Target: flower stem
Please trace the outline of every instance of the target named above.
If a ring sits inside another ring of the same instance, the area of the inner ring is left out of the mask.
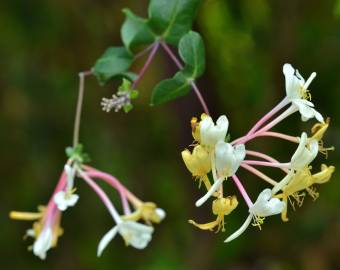
[[[287,98],[285,98],[278,104],[269,112],[258,121],[247,134],[248,135],[250,135],[254,133],[259,128],[274,115],[289,103],[289,102]]]
[[[246,150],[246,154],[252,156],[253,156],[264,159],[264,160],[274,163],[279,163],[279,161],[275,159],[270,156],[260,152],[250,150]],[[289,171],[285,168],[281,168],[283,171],[287,173]]]
[[[202,95],[195,82],[193,81],[190,82],[190,83],[197,97],[203,108],[204,112],[208,115],[210,115],[208,107]],[[183,65],[172,51],[168,45],[163,41],[161,41],[161,45],[165,51],[174,62],[176,65],[180,70],[183,69]]]
[[[245,164],[241,164],[241,167],[247,170],[260,178],[264,180],[270,184],[274,186],[275,185],[278,183],[260,171],[249,165]]]
[[[138,199],[130,192],[114,177],[108,174],[91,168],[87,166],[83,167],[87,170],[86,173],[89,177],[93,178],[97,178],[102,180],[106,182],[116,189],[119,193],[121,197],[122,205],[124,210],[124,214],[130,214],[131,212],[127,199],[128,196],[136,205],[136,201],[140,202],[140,200]]]
[[[158,50],[160,44],[158,43],[160,42],[157,42],[152,45],[152,49],[144,65],[139,73],[137,77],[134,81],[132,85],[132,89],[135,89],[138,84],[142,78],[148,68],[152,62]]]
[[[94,180],[81,170],[78,170],[79,174],[84,181],[95,191],[102,201],[109,211],[113,218],[118,224],[121,220],[120,216],[109,198],[103,190],[96,184]]]
[[[242,196],[247,204],[249,208],[253,206],[253,204],[250,198],[242,184],[238,177],[235,175],[233,175],[232,178],[234,182],[239,190]]]
[[[82,109],[84,93],[85,77],[93,74],[91,70],[88,71],[81,72],[77,75],[79,75],[79,88],[77,104],[75,119],[74,125],[73,142],[73,147],[75,147],[78,145],[79,141],[79,134],[81,118]]]
[[[290,163],[283,163],[269,162],[254,160],[243,160],[241,164],[255,165],[258,166],[274,167],[279,168],[288,168],[290,167]]]

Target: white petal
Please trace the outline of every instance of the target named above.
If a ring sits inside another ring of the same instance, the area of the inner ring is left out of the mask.
[[[203,197],[196,201],[195,205],[197,206],[195,207],[198,207],[202,205],[205,201],[209,199],[210,195],[211,197],[213,193],[219,188],[222,183],[224,179],[225,178],[219,178],[211,187],[209,190]]]
[[[299,86],[297,77],[294,75],[295,71],[295,69],[289,64],[284,64],[283,68],[283,72],[285,77],[285,81],[286,93],[287,97],[291,99],[299,96],[298,92],[298,88]]]
[[[274,195],[281,190],[282,190],[283,187],[286,186],[293,177],[294,175],[294,171],[292,170],[290,170],[286,176],[278,183],[272,188],[272,195]]]
[[[226,239],[224,242],[230,242],[235,239],[239,236],[247,229],[251,222],[252,218],[252,214],[250,214],[245,221],[241,227]]]
[[[308,89],[308,88],[310,84],[316,76],[316,72],[313,72],[307,80],[305,84],[304,83],[304,88],[307,89]]]
[[[211,118],[212,117],[207,117],[202,120],[200,124],[200,131],[201,143],[202,145],[213,146],[220,140],[224,141],[226,135],[228,130],[228,127],[229,123],[227,118],[224,114],[218,118],[216,125],[215,126]]]
[[[264,217],[278,214],[282,212],[285,206],[285,203],[276,198],[272,198],[272,191],[269,189],[264,189],[259,195],[256,201],[253,206],[249,208],[249,212],[254,215],[262,217]]]
[[[60,191],[54,195],[54,201],[60,211],[63,211],[67,209],[67,204],[65,200],[65,193],[64,191]]]
[[[99,243],[97,250],[97,256],[100,257],[103,251],[112,239],[114,238],[118,231],[118,226],[115,226],[103,236]]]
[[[47,228],[42,231],[33,245],[33,253],[41,259],[45,259],[46,257],[46,252],[51,248],[52,244],[53,235],[52,234],[52,230],[49,228]]]
[[[153,229],[153,227],[131,221],[126,221],[118,225],[119,234],[120,233],[126,242],[135,248],[139,249],[143,249],[147,246],[150,241],[152,237]]]

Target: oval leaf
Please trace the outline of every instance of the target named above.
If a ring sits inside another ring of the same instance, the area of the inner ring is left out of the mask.
[[[193,22],[200,0],[151,0],[150,2],[148,11],[149,15],[149,24],[151,29],[158,35],[162,37],[165,41],[169,43],[177,46],[178,43],[181,37],[191,29]]]
[[[191,31],[182,37],[179,43],[179,52],[180,56],[186,65],[183,72],[186,76],[192,79],[196,79],[204,73],[205,67],[205,49],[203,40],[200,35],[196,32]]]
[[[128,52],[126,48],[122,47],[109,47],[104,53],[96,62],[92,70],[94,74],[97,78],[100,84],[103,85],[108,81],[114,77],[118,75],[124,74],[130,67],[133,60],[133,56]]]
[[[123,10],[126,16],[126,18],[121,29],[121,37],[124,44],[127,49],[130,50],[140,45],[151,44],[155,39],[155,35],[151,31],[147,23],[147,20],[134,14],[133,12],[128,9]]]
[[[178,97],[183,96],[190,92],[191,87],[190,85],[190,81],[188,81],[186,77],[181,73],[183,72],[179,72],[171,79],[167,79],[162,81],[156,85],[153,91],[151,99],[151,105],[158,105],[169,101],[177,98]]]

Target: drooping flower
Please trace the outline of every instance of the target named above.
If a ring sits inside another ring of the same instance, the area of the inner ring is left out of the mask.
[[[246,155],[245,145],[241,144],[234,146],[230,144],[223,141],[220,141],[216,144],[215,149],[215,156],[216,168],[218,175],[218,176],[229,177],[235,174],[241,163],[244,159]]]
[[[122,236],[124,240],[126,245],[130,245],[137,249],[144,249],[152,239],[153,227],[132,221],[121,221],[108,232],[104,236],[100,241],[97,252],[97,257],[101,256],[102,253],[109,243],[115,236],[118,232]]]
[[[222,231],[225,231],[225,223],[224,218],[225,216],[230,214],[238,205],[238,201],[236,197],[237,196],[227,196],[229,197],[215,199],[212,204],[212,210],[213,214],[217,216],[215,221],[210,222],[203,224],[199,224],[192,220],[189,220],[189,223],[192,224],[200,229],[205,230],[213,230],[217,225],[217,229],[216,232],[219,232],[222,228]]]
[[[134,221],[143,220],[147,223],[149,224],[154,223],[159,223],[165,218],[166,214],[164,210],[160,208],[157,208],[156,204],[152,202],[145,202],[141,203],[137,209],[137,210],[132,213],[131,214],[122,216],[122,220],[127,221]]]
[[[292,102],[292,104],[300,111],[302,121],[306,121],[310,119],[315,117],[319,122],[323,122],[324,120],[321,114],[314,109],[314,104],[306,99],[310,99],[310,94],[308,88],[313,79],[315,78],[316,74],[314,71],[305,83],[305,81],[298,71],[293,68],[290,64],[284,64],[283,68],[283,72],[285,77],[286,89],[286,93],[288,100]]]
[[[247,228],[250,224],[252,220],[254,221],[253,225],[261,228],[261,226],[265,217],[280,214],[284,209],[285,203],[277,198],[273,197],[271,189],[264,189],[259,195],[257,199],[253,205],[249,209],[249,215],[243,225],[235,232],[226,239],[225,242],[229,242],[233,240],[242,234]]]
[[[215,125],[211,117],[209,116],[205,117],[200,123],[200,141],[201,145],[210,147],[214,147],[218,141],[224,141],[225,138],[228,130],[229,125],[229,121],[225,115],[221,115],[217,120]]]

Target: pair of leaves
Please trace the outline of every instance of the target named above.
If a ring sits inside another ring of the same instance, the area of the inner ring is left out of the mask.
[[[132,50],[142,45],[147,45],[161,39],[168,43],[177,46],[179,39],[191,29],[194,17],[196,13],[200,0],[150,0],[148,11],[148,19],[143,18],[136,15],[128,9],[123,10],[126,17],[121,29],[121,35],[124,47],[114,47],[108,48],[102,56],[98,59],[93,68],[92,71],[99,81],[100,85],[103,85],[110,80],[116,77],[126,77],[130,74],[126,74],[130,67],[134,59],[133,58]]]
[[[79,144],[74,147],[67,147],[65,150],[67,157],[81,164],[83,163],[90,162],[90,158],[88,154],[84,152],[84,149],[82,144]]]
[[[170,79],[164,80],[157,84],[153,91],[151,99],[151,105],[158,105],[174,99],[178,97],[183,96],[190,92],[192,82],[203,74],[205,69],[205,50],[203,41],[200,35],[195,32],[191,31],[182,37],[179,43],[178,50],[179,48],[179,54],[181,58],[185,64],[184,68],[180,71],[176,73],[174,77]]]

